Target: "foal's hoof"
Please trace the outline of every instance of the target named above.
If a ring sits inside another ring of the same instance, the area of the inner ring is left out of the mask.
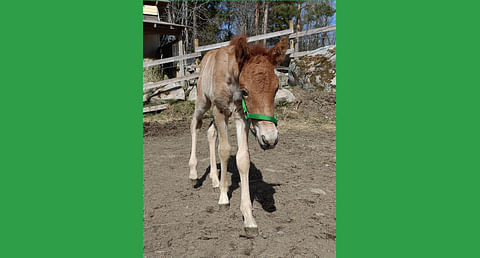
[[[244,227],[246,236],[249,237],[255,237],[259,235],[258,227]]]
[[[229,210],[230,204],[219,204],[219,209],[220,211],[224,211]]]
[[[196,186],[198,183],[198,179],[189,179],[190,183],[192,186]]]
[[[215,188],[219,188],[220,185],[219,182],[212,182],[212,187]]]

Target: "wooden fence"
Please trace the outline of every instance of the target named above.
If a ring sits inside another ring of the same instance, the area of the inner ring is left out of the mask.
[[[292,58],[296,58],[307,55],[313,51],[305,51],[299,52],[294,43],[295,39],[306,36],[316,34],[328,32],[336,30],[336,25],[312,29],[304,31],[294,32],[293,25],[293,21],[290,21],[290,29],[265,34],[249,37],[247,38],[247,42],[251,42],[288,35],[290,42],[290,46],[286,53],[288,55]],[[199,58],[202,52],[220,48],[229,45],[229,41],[213,44],[201,46],[198,46],[198,40],[195,38],[195,49],[194,53],[187,54],[145,62],[143,64],[144,68],[163,64],[182,61],[195,58],[197,67],[199,63]],[[152,82],[143,84],[143,91],[144,93],[149,90],[162,87],[175,82],[180,82],[193,79],[198,78],[199,74],[197,73],[170,79],[152,83]],[[169,105],[164,104],[156,106],[144,108],[143,113],[166,109],[165,108]],[[166,91],[178,88],[179,87],[171,87],[164,89],[161,91]]]

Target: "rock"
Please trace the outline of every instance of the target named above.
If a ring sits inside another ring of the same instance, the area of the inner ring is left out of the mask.
[[[263,232],[260,234],[262,238],[267,239],[268,238],[268,234],[265,232]]]
[[[334,66],[336,67],[336,54],[335,54],[329,58],[329,62]]]
[[[171,83],[165,86],[157,88],[152,92],[146,93],[148,94],[147,99],[147,101],[149,97],[149,102],[156,104],[157,103],[163,103],[166,102],[164,101],[173,102],[181,100],[185,100],[185,93],[180,82],[175,82],[177,83]]]
[[[283,102],[286,102],[291,103],[295,101],[295,97],[289,90],[280,88],[277,93],[275,97],[275,104],[277,105]]]
[[[190,91],[190,92],[187,100],[190,101],[196,101],[197,93],[197,91],[195,87]]]
[[[298,81],[295,77],[294,74],[298,69],[296,64],[295,59],[292,59],[289,66],[288,75],[288,81],[289,85],[294,86],[296,86]]]
[[[190,73],[188,74],[194,73],[197,69],[195,64],[191,64],[193,65],[188,65],[186,68],[186,70]]]
[[[326,192],[323,190],[319,188],[314,188],[310,190],[312,191],[310,192],[321,195],[326,195]]]
[[[336,45],[331,45],[327,46],[321,47],[317,49],[312,51],[308,54],[309,56],[322,55],[326,55],[330,52],[328,51],[336,48]]]
[[[166,238],[162,238],[160,241],[160,248],[163,249],[170,247],[172,244],[173,238],[167,237]]]
[[[143,103],[147,102],[148,100],[148,94],[143,94]]]
[[[333,79],[336,78],[336,46],[328,46],[320,48],[311,52],[309,55],[291,60],[289,67],[288,83],[291,85],[298,85],[307,90],[312,90],[317,88],[328,92],[334,90],[336,87],[336,79],[335,80],[335,84],[332,84]]]
[[[183,89],[181,88],[179,88],[177,89],[161,93],[160,95],[160,99],[162,100],[171,101],[177,101],[181,100],[184,101],[185,99],[185,93]]]
[[[154,96],[150,98],[149,103],[156,104],[160,104],[164,102],[160,99],[160,97],[159,96]]]
[[[214,207],[212,206],[208,206],[206,209],[207,213],[213,213],[214,211]]]
[[[331,85],[335,85],[336,87],[336,75],[331,81],[330,83]]]
[[[287,87],[289,86],[289,78],[288,74],[274,70],[274,71],[278,78],[280,88]]]
[[[153,209],[149,208],[147,208],[145,212],[145,216],[143,217],[151,218],[155,216],[155,211]]]

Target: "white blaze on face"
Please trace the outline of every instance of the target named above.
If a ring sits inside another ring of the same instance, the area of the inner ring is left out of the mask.
[[[255,130],[257,135],[257,139],[260,145],[264,150],[269,149],[273,149],[276,145],[278,142],[278,132],[277,128],[273,122],[267,121],[259,121],[255,123]]]

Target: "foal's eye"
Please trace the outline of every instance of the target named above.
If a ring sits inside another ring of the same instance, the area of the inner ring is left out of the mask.
[[[242,96],[248,96],[248,91],[246,89],[242,89],[241,92],[242,92]]]

